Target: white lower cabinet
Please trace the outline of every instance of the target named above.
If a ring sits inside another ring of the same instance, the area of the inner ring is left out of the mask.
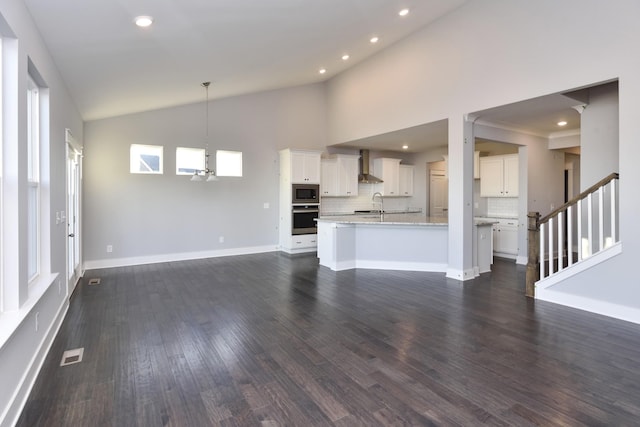
[[[303,235],[292,235],[291,248],[295,250],[298,249],[317,248],[317,234],[305,234]]]
[[[511,258],[515,258],[518,253],[518,231],[517,220],[499,220],[501,221],[493,226],[493,249],[495,255]]]

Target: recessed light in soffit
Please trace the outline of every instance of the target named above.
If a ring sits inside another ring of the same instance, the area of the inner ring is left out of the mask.
[[[134,20],[135,24],[140,27],[144,27],[142,28],[148,27],[153,23],[153,19],[151,16],[145,15],[140,15],[142,16],[137,16]]]

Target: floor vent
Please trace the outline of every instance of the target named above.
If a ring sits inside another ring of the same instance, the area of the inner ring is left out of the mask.
[[[101,283],[101,279],[99,278],[92,278],[88,280],[88,285],[99,285]]]
[[[60,366],[65,366],[73,364],[82,362],[84,348],[79,348],[75,349],[64,351]]]

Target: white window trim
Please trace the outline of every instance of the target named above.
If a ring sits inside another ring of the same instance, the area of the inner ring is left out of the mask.
[[[131,144],[130,149],[130,163],[129,172],[132,174],[155,175],[163,175],[164,151],[164,146],[159,145],[139,144]],[[147,171],[140,171],[138,167],[139,156],[137,152],[134,158],[134,150],[143,147],[148,148],[152,150],[159,150],[159,167],[158,171],[151,170]]]
[[[216,175],[222,177],[243,177],[243,152],[239,151],[225,150],[216,150]],[[237,163],[238,159],[240,164],[236,164],[231,170],[225,162],[233,161]]]
[[[198,148],[184,147],[176,147],[176,175],[193,175],[196,170],[201,171],[205,169],[205,149]],[[180,156],[179,151],[190,152],[195,155],[198,154],[200,158],[198,166],[189,171],[180,171],[181,166],[186,169],[190,169],[184,166],[192,166],[190,165],[185,165],[181,164],[179,160]]]

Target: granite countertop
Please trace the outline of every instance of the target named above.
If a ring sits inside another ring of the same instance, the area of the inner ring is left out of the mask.
[[[379,215],[372,214],[366,215],[353,215],[355,214],[322,216],[316,220],[319,222],[333,222],[347,224],[374,224],[397,225],[409,225],[444,226],[448,226],[448,219],[441,217],[429,217],[420,213],[385,213],[382,221]]]
[[[474,221],[474,225],[479,225],[477,226],[484,225],[491,225],[499,223],[499,221],[488,218],[475,218]]]
[[[385,212],[382,222],[379,214],[340,214],[323,215],[316,220],[322,222],[333,222],[347,224],[371,224],[404,225],[425,225],[448,226],[448,218],[440,217],[430,217],[420,213],[393,212],[389,213]],[[474,225],[479,226],[496,224],[499,221],[487,218],[474,218]]]

